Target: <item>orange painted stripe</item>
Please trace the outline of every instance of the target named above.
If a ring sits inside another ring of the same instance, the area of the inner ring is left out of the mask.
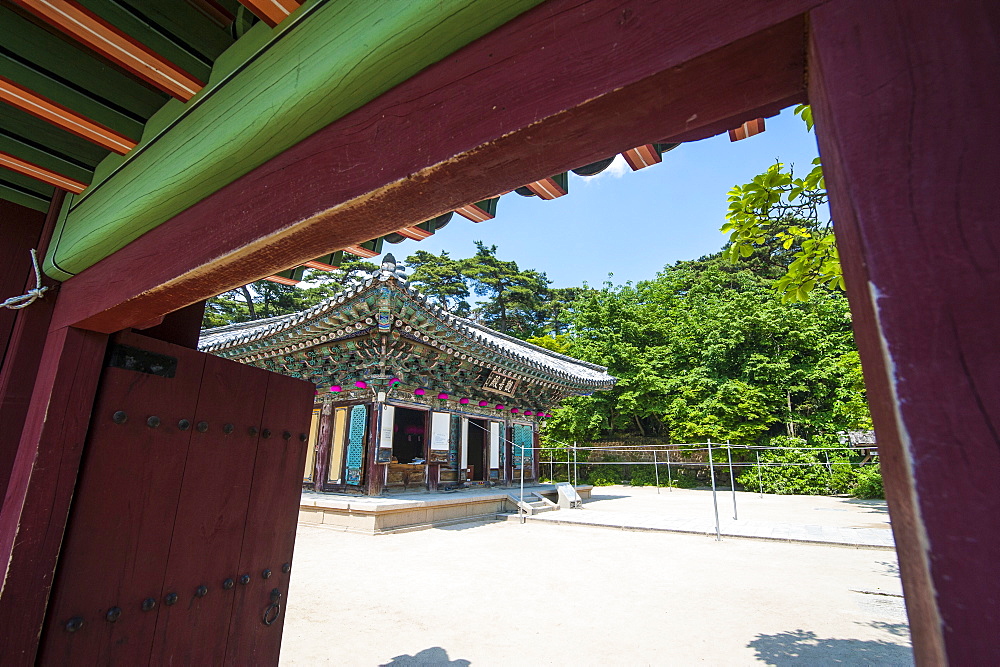
[[[29,90],[0,75],[0,100],[61,128],[75,135],[123,155],[136,146],[136,142],[110,129]]]
[[[432,232],[426,230],[415,226],[410,226],[398,230],[395,232],[409,239],[419,241],[423,240],[432,236]]]
[[[371,258],[379,255],[379,253],[363,247],[359,245],[352,245],[343,249],[347,252],[363,258]]]
[[[469,204],[454,210],[455,212],[474,222],[482,222],[494,218],[475,204]]]
[[[316,261],[309,261],[302,264],[307,268],[331,272],[337,270],[338,267]]]
[[[638,170],[661,162],[662,158],[656,149],[652,145],[648,144],[625,151],[622,155],[632,170]]]
[[[549,177],[526,185],[527,188],[542,199],[549,200],[563,196],[567,194],[553,178]]]
[[[301,3],[294,0],[239,0],[239,2],[249,9],[257,16],[263,20],[273,28],[299,7]]]
[[[299,281],[294,280],[280,276],[272,275],[273,276],[268,276],[262,279],[284,285],[293,286],[297,285]]]
[[[80,194],[88,185],[21,159],[4,152],[0,152],[0,166],[6,167],[12,170],[67,191]]]
[[[72,0],[11,0],[98,53],[120,65],[134,74],[182,101],[187,101],[205,85],[176,66]]]

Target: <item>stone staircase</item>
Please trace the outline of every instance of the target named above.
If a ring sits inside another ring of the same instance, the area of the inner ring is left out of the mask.
[[[533,492],[524,496],[523,502],[516,496],[512,494],[507,495],[508,501],[513,504],[515,508],[520,507],[521,511],[530,516],[536,514],[547,511],[559,510],[559,506],[538,493]],[[507,520],[518,516],[518,511],[514,511],[496,515],[498,519]]]

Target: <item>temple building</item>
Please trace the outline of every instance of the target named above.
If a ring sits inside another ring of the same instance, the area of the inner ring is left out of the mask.
[[[521,341],[445,311],[408,284],[404,270],[389,253],[379,269],[338,294],[302,312],[204,330],[198,346],[202,351],[314,383],[317,391],[302,484],[318,491],[375,495],[396,491],[435,490],[463,485],[505,485],[538,479],[538,429],[562,398],[611,388],[617,380],[600,367]]]

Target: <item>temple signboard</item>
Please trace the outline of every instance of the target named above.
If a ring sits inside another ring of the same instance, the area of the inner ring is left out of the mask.
[[[517,389],[520,380],[516,378],[494,370],[490,374],[483,385],[484,390],[502,394],[508,396],[513,396]]]

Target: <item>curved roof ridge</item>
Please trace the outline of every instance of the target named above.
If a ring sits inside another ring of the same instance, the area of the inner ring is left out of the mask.
[[[487,327],[470,319],[455,315],[451,315],[452,317],[466,325],[477,329],[490,335],[542,353],[553,358],[570,362],[596,370],[603,372],[607,372],[607,367],[582,360],[539,346]]]

